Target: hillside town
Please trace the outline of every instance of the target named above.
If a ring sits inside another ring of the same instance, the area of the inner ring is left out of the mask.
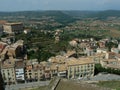
[[[1,38],[0,45],[0,69],[5,85],[15,84],[33,82],[49,80],[55,77],[57,77],[69,79],[78,79],[80,80],[85,78],[89,80],[92,76],[93,78],[95,74],[95,66],[96,64],[100,64],[103,68],[109,68],[113,70],[120,70],[120,43],[115,39],[110,39],[110,38],[98,40],[98,41],[93,38],[82,39],[76,38],[75,38],[70,41],[69,40],[70,49],[65,52],[62,52],[58,55],[50,57],[47,61],[41,61],[39,62],[37,58],[35,59],[28,59],[27,48],[22,39],[20,40],[15,41],[15,36],[21,33],[25,34],[29,32],[23,27],[25,26],[21,23],[11,23],[3,22],[3,24],[1,24],[0,32],[1,36],[4,33],[8,33],[6,34],[8,35],[3,38]],[[54,43],[60,42],[59,38],[59,34],[60,30],[57,30],[55,34],[55,41]]]

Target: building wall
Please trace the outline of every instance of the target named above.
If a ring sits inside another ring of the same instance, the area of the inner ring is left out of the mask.
[[[15,72],[14,68],[7,68],[5,69],[1,69],[2,76],[5,83],[9,84],[9,82],[14,83],[16,82],[15,76]]]
[[[67,75],[68,79],[73,78],[77,78],[90,77],[94,75],[94,64],[85,64],[83,65],[78,65],[72,66],[68,66],[68,77]]]
[[[0,25],[0,37],[3,33],[3,26]]]
[[[12,27],[9,25],[3,25],[3,29],[4,31],[2,32],[11,33],[12,33]]]
[[[42,69],[38,68],[40,69],[34,70],[32,67],[30,70],[29,66],[27,69],[26,67],[25,74],[26,80],[40,80],[42,75],[44,74]]]
[[[14,25],[10,24],[12,25],[8,24],[4,24],[6,25],[3,25],[4,32],[11,34],[12,33],[16,33],[14,34],[23,32],[23,28],[24,30],[23,25],[24,24],[12,24]]]
[[[99,64],[101,60],[104,60],[105,58],[105,56],[103,55],[99,56],[94,56],[93,59],[95,63],[95,64]]]
[[[18,68],[20,69],[15,69],[16,77],[16,81],[24,81],[25,80],[24,73],[24,68]]]
[[[67,76],[67,71],[62,71],[58,72],[58,77],[66,78]]]
[[[20,33],[23,32],[23,25],[21,24],[15,24],[17,25],[12,25],[11,28],[12,28],[12,32],[16,33]]]
[[[50,74],[51,72],[51,78],[55,77],[53,76],[58,76],[58,71],[56,70],[51,70]]]

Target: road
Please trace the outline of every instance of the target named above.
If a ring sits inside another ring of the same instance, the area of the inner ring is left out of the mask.
[[[40,81],[38,82],[34,82],[21,84],[9,85],[11,86],[7,85],[5,86],[5,90],[18,90],[27,88],[31,88],[36,87],[49,85],[49,82],[51,81]]]

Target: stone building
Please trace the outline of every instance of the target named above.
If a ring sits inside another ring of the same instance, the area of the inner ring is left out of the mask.
[[[2,63],[1,67],[1,71],[2,77],[4,81],[5,84],[15,84],[16,82],[15,71],[15,67],[14,62],[9,61],[11,60],[7,60],[3,63]]]
[[[68,79],[75,78],[77,79],[86,77],[87,78],[92,77],[94,74],[94,61],[89,59],[90,58],[81,58],[77,59],[73,58],[70,58],[67,62],[67,67],[68,65],[67,69],[68,73],[67,74]]]
[[[28,81],[32,82],[30,81],[38,81],[43,79],[43,73],[44,75],[43,67],[40,63],[39,65],[38,62],[34,60],[31,61],[30,59],[29,61],[27,61],[25,68],[25,73],[26,81],[30,82]]]
[[[10,34],[18,34],[23,32],[24,31],[24,27],[22,23],[7,23],[3,25],[3,32]]]
[[[25,82],[25,65],[24,61],[20,59],[16,59],[15,62],[15,72],[16,82],[19,83]]]

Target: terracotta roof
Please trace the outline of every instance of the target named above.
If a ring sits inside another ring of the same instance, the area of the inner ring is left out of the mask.
[[[42,69],[42,65],[38,64],[34,64],[33,66],[33,70],[38,70]]]
[[[50,67],[51,70],[57,70],[57,64],[52,64]]]
[[[0,55],[5,55],[8,50],[9,46],[6,46],[5,48]]]
[[[24,66],[24,61],[22,60],[18,60],[20,61],[16,61],[15,64],[16,68],[24,68],[25,64]]]
[[[8,51],[7,55],[8,54],[10,56],[14,55],[15,57],[15,50],[13,48],[9,48]]]
[[[64,56],[62,56],[58,55],[58,56],[50,58],[49,61],[53,63],[65,63],[65,61],[66,57]]]
[[[13,68],[15,67],[15,62],[12,62],[8,60],[4,61],[1,65],[1,67],[2,69]]]
[[[109,68],[120,69],[120,66],[118,65],[113,65],[109,64],[105,66]]]
[[[48,65],[47,64],[47,62],[45,61],[39,63],[42,64],[44,66]]]
[[[30,60],[26,62],[26,65],[32,65],[32,62]]]
[[[4,24],[8,22],[4,20],[0,20],[0,24]]]
[[[116,57],[120,58],[120,54],[116,54]]]
[[[31,59],[33,60],[28,60],[26,61],[26,65],[29,65],[38,64],[38,63],[37,59]]]
[[[19,22],[17,23],[6,23],[3,25],[18,25],[23,23]]]
[[[107,62],[117,62],[117,60],[115,59],[105,59],[102,61]]]
[[[65,64],[61,64],[59,65],[58,66],[58,71],[66,71],[67,69],[67,65]]]
[[[66,62],[68,66],[74,65],[87,64],[94,63],[94,61],[90,58],[78,58],[80,59],[73,58],[69,58],[71,59]]]
[[[97,53],[93,56],[105,56],[105,53]]]
[[[116,53],[112,52],[108,52],[109,55],[116,55]]]
[[[1,69],[13,68],[14,68],[14,65],[12,64],[7,64],[9,65],[5,65],[1,66]]]

